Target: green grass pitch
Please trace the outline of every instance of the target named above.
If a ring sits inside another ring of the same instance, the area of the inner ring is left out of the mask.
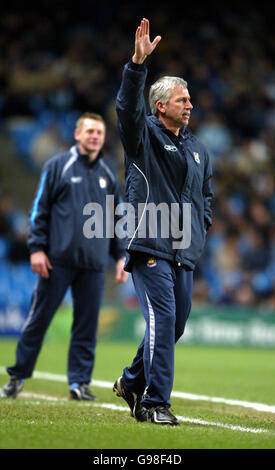
[[[182,417],[180,427],[159,426],[147,423],[138,423],[131,417],[124,401],[112,392],[112,387],[90,386],[97,397],[96,403],[70,401],[67,382],[38,378],[26,380],[23,392],[16,400],[8,399],[0,399],[0,449],[275,449],[275,397],[274,350],[266,349],[211,347],[179,344],[176,348],[174,391],[207,396],[203,399],[198,398],[192,399],[172,396],[172,407],[176,415]],[[124,366],[129,364],[136,350],[137,344],[133,343],[105,342],[98,340],[96,362],[93,379],[112,383],[121,373]],[[66,375],[67,341],[47,338],[44,344],[36,366],[36,371]],[[14,360],[16,341],[0,339],[0,388],[7,380],[3,367],[13,364]],[[244,406],[246,402],[268,404],[271,410],[263,411]],[[240,400],[241,405],[212,401],[212,397],[225,399]]]

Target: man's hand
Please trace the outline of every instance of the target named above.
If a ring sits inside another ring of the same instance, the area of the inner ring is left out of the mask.
[[[126,282],[126,281],[128,277],[128,272],[124,271],[123,267],[124,267],[125,262],[125,258],[122,258],[118,260],[116,264],[116,273],[115,282],[118,284]]]
[[[51,271],[52,267],[52,266],[49,259],[45,253],[46,252],[40,251],[38,251],[31,254],[30,259],[31,267],[33,272],[36,273],[40,274],[43,278],[49,278],[49,274],[48,270],[50,269]]]
[[[144,17],[136,31],[135,40],[135,52],[131,60],[135,63],[142,64],[148,55],[150,55],[153,51],[161,39],[161,36],[156,36],[152,43],[150,40],[149,33],[149,25],[150,27],[149,21]]]

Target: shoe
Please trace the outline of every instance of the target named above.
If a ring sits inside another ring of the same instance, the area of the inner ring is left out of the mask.
[[[71,385],[70,390],[70,396],[72,399],[79,400],[84,400],[95,401],[97,397],[93,395],[87,384],[84,383],[80,384],[76,383]]]
[[[24,383],[24,379],[19,379],[15,376],[11,376],[9,382],[2,388],[1,393],[1,398],[16,398],[18,394],[22,391]]]
[[[149,409],[148,410],[148,421],[157,424],[179,425],[179,422],[177,418],[169,411],[168,406],[156,406],[158,407],[153,407]]]
[[[147,422],[148,420],[148,410],[147,408],[143,406],[139,403],[136,407],[135,412],[135,417],[137,421],[142,422]]]
[[[140,404],[142,398],[142,394],[137,394],[128,390],[123,381],[122,377],[119,377],[114,384],[113,389],[117,396],[123,398],[127,403],[131,411],[131,416],[136,418],[140,422],[147,421],[147,409]]]

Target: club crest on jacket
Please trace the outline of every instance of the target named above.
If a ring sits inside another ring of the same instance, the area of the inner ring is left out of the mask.
[[[196,163],[200,164],[200,162],[199,153],[195,152],[193,152],[194,158],[196,162]]]
[[[156,259],[151,257],[149,259],[148,257],[147,266],[147,267],[151,268],[156,266],[157,264]]]
[[[101,188],[105,188],[107,186],[107,182],[106,178],[103,177],[99,177],[99,184]]]

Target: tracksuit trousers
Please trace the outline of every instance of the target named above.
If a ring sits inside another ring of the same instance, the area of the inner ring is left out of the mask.
[[[126,386],[130,391],[144,395],[142,402],[146,407],[161,405],[171,405],[170,396],[172,391],[174,375],[174,356],[175,344],[182,335],[190,312],[193,282],[193,272],[163,259],[154,258],[147,255],[134,256],[132,275],[137,296],[146,322],[146,329],[144,338],[130,367],[126,367],[123,372],[123,379]]]
[[[68,383],[71,384],[76,382],[89,384],[94,365],[96,340],[99,312],[103,297],[104,285],[104,273],[85,269],[72,268],[54,264],[48,280],[39,276],[32,298],[30,311],[23,328],[16,350],[16,365],[7,368],[8,373],[21,379],[28,378],[32,376],[35,365],[45,334],[54,315],[61,303],[68,287],[71,286],[73,302],[73,320],[68,357]]]

